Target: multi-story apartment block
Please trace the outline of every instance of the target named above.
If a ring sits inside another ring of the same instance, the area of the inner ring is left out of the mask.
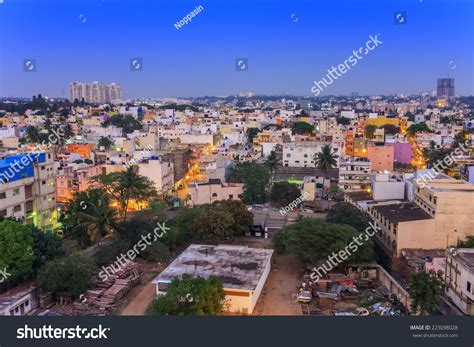
[[[97,104],[118,101],[122,99],[122,90],[120,85],[115,83],[105,84],[96,81],[92,83],[87,83],[75,82],[70,84],[70,95],[69,100],[72,102],[77,99],[80,102],[83,98],[85,102],[90,103]]]
[[[0,215],[4,217],[12,217],[45,230],[53,230],[56,228],[57,216],[55,196],[55,173],[53,157],[51,153],[32,153],[12,155],[6,157],[0,161]]]
[[[389,255],[393,257],[399,257],[402,249],[418,248],[423,249],[444,249],[458,244],[460,240],[464,240],[467,236],[474,235],[474,221],[471,217],[474,213],[474,186],[464,181],[452,179],[444,175],[438,177],[427,182],[414,181],[414,202],[394,204],[371,204],[368,208],[368,212],[371,216],[382,228],[377,239]]]
[[[298,167],[315,167],[314,156],[315,154],[321,152],[322,148],[326,145],[330,145],[337,156],[341,157],[341,150],[342,146],[338,143],[332,142],[325,142],[310,141],[306,142],[301,142],[283,143],[283,166]]]
[[[474,249],[454,249],[447,250],[446,265],[446,294],[464,314],[474,316]]]
[[[363,190],[367,188],[370,184],[370,180],[371,164],[369,160],[365,158],[355,158],[348,157],[340,159],[339,174],[339,187],[345,191],[354,191]]]
[[[100,165],[97,166],[93,165],[88,166],[75,170],[72,165],[61,167],[61,173],[56,176],[56,201],[59,203],[65,203],[72,199],[74,193],[86,190],[92,186],[90,181],[92,177],[105,173],[104,167]]]
[[[155,189],[159,192],[165,192],[169,190],[173,187],[174,181],[174,167],[173,163],[161,161],[157,156],[153,156],[148,160],[143,161],[138,164],[138,173],[143,176],[148,177],[154,184]]]
[[[367,158],[371,161],[372,165],[372,171],[393,171],[394,157],[394,147],[392,144],[382,145],[371,143],[369,143],[367,147]]]

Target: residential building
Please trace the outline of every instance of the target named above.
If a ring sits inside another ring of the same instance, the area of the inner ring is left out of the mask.
[[[332,148],[334,153],[339,156],[341,155],[341,146],[337,143],[326,142],[312,141],[307,141],[301,142],[283,143],[283,166],[298,167],[315,167],[314,155],[320,152],[325,145],[330,145]]]
[[[474,249],[470,248],[453,248],[446,251],[446,268],[445,272],[446,284],[446,294],[464,314],[474,316]]]
[[[96,81],[91,83],[87,83],[75,82],[70,84],[70,89],[69,100],[73,103],[76,99],[80,102],[83,98],[86,103],[99,104],[108,103],[122,100],[122,90],[120,85],[115,83],[105,84]]]
[[[220,179],[210,179],[206,182],[202,183],[192,183],[188,185],[190,199],[189,204],[193,206],[207,204],[209,204],[215,201],[224,200],[240,200],[241,196],[242,196],[244,184],[242,183],[222,183]]]
[[[366,158],[356,158],[346,157],[340,159],[339,174],[339,187],[345,191],[352,191],[363,190],[370,186],[370,182],[371,162]]]
[[[157,296],[166,294],[168,285],[175,279],[180,278],[186,274],[191,276],[208,278],[212,275],[222,280],[227,305],[225,309],[231,313],[244,314],[252,314],[263,289],[271,268],[273,249],[251,248],[246,246],[228,245],[202,245],[192,244],[152,281],[156,288]]]
[[[393,171],[394,157],[394,146],[391,144],[381,145],[377,144],[369,143],[367,147],[367,156],[370,161],[372,165],[372,171]]]
[[[144,160],[138,164],[138,174],[149,178],[154,184],[154,186],[158,192],[165,192],[171,190],[173,186],[174,182],[174,167],[173,163],[162,161],[156,156],[152,156],[149,160]]]
[[[455,82],[454,78],[439,78],[437,81],[437,97],[442,99],[444,98],[449,99],[455,96]]]
[[[41,229],[48,230],[53,230],[56,228],[57,216],[55,196],[55,174],[54,163],[52,153],[47,152],[45,153],[33,153],[10,155],[3,158],[0,162],[0,216],[7,217],[11,217],[29,224],[33,224]]]

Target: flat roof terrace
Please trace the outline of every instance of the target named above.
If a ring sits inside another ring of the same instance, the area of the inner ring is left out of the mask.
[[[274,251],[272,249],[252,248],[245,246],[223,245],[206,245],[192,244],[182,253],[162,272],[151,282],[155,284],[159,283],[168,283],[176,278],[180,278],[182,275],[187,274],[193,277],[202,277],[206,278],[213,276],[220,278],[223,283],[224,288],[229,288],[245,290],[255,290],[266,267],[272,256]]]

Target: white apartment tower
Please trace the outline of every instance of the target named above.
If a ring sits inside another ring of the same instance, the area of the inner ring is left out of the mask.
[[[107,84],[101,83],[96,81],[92,83],[88,83],[74,82],[70,84],[70,95],[69,99],[72,103],[76,99],[80,101],[84,98],[85,102],[97,104],[117,101],[122,99],[122,90],[120,85],[115,83]]]

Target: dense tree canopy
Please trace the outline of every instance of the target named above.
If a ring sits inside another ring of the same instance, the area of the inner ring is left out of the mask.
[[[151,305],[150,312],[153,315],[197,316],[210,315],[214,316],[222,314],[225,309],[225,295],[222,283],[217,277],[212,276],[207,279],[201,277],[193,278],[186,274],[180,279],[175,279],[168,285],[166,294],[155,299]]]
[[[333,252],[337,253],[345,248],[353,241],[353,237],[358,237],[360,233],[354,228],[350,226],[329,223],[323,220],[313,219],[302,219],[286,227],[274,235],[273,240],[275,248],[278,252],[289,253],[295,255],[302,261],[311,264],[316,264],[321,261],[325,261]],[[358,263],[372,261],[372,241],[363,239],[358,247],[344,263]]]
[[[412,305],[411,307],[414,312],[420,312],[421,314],[432,313],[438,308],[441,302],[440,297],[441,291],[444,285],[441,271],[436,274],[433,270],[429,272],[422,271],[412,274],[410,281],[410,296],[412,299]]]
[[[33,251],[34,243],[34,233],[29,227],[14,221],[9,220],[0,221],[0,271],[4,271],[8,273],[8,277],[1,276],[0,281],[7,284],[11,283],[13,284],[26,279],[33,273],[33,267],[36,259]]]
[[[37,281],[39,286],[44,290],[56,293],[65,291],[69,293],[73,298],[77,298],[89,288],[94,268],[91,259],[84,255],[74,254],[62,258],[58,258],[47,263],[40,271]]]
[[[340,224],[344,224],[349,225],[362,232],[369,226],[370,219],[367,214],[361,211],[352,205],[345,202],[341,202],[334,205],[328,210],[327,219],[328,223]]]
[[[273,186],[270,195],[270,200],[272,205],[280,207],[286,206],[297,199],[301,194],[299,188],[298,190],[298,185],[284,181],[282,182],[276,182]]]
[[[420,123],[418,124],[413,124],[407,129],[407,133],[412,136],[419,132],[432,132],[431,130],[426,123]]]
[[[142,124],[137,120],[130,115],[123,115],[119,114],[108,119],[103,123],[103,126],[113,125],[122,128],[122,129],[124,135],[134,132],[133,131],[142,129]]]
[[[232,229],[234,235],[243,235],[250,230],[253,225],[253,214],[249,211],[244,203],[238,200],[223,200],[215,203],[220,207],[227,211],[233,218],[233,222]]]
[[[244,191],[241,200],[248,204],[254,203],[259,204],[266,203],[268,196],[266,189],[270,178],[270,173],[268,169],[265,165],[254,163],[246,162],[236,164],[231,170],[229,177],[229,182],[235,182],[244,183]]]
[[[297,134],[308,135],[312,134],[314,131],[314,127],[308,123],[304,122],[293,122],[291,125],[291,129],[293,134]]]

